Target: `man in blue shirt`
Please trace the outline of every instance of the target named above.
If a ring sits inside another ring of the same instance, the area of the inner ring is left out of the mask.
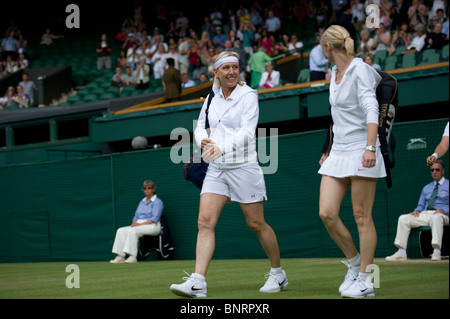
[[[329,65],[329,61],[327,59],[323,54],[322,48],[321,45],[317,45],[311,50],[309,59],[310,77],[310,81],[312,81],[325,80],[328,66]]]
[[[398,226],[396,238],[394,243],[399,249],[396,253],[391,256],[386,257],[386,261],[407,260],[406,251],[408,238],[411,228],[415,228],[423,226],[431,226],[432,240],[431,244],[434,249],[431,260],[436,261],[441,260],[441,251],[443,232],[443,225],[449,225],[449,181],[444,178],[445,169],[443,161],[438,160],[430,167],[431,175],[434,181],[424,186],[419,201],[417,208],[413,212],[400,216],[398,222]]]
[[[145,197],[140,202],[136,210],[135,215],[130,226],[122,227],[117,230],[112,252],[117,255],[114,260],[109,261],[112,263],[136,263],[138,259],[136,259],[138,251],[137,247],[139,238],[145,235],[158,236],[161,230],[160,220],[164,206],[162,201],[157,197],[155,183],[149,179],[143,182],[143,190]],[[127,259],[124,258],[128,255]]]

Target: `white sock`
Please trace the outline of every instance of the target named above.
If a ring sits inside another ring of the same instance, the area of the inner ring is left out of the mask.
[[[399,248],[398,252],[403,255],[406,255],[406,249],[400,248]]]
[[[370,278],[371,274],[372,273],[365,273],[359,272],[359,275],[358,275],[361,280],[365,282],[365,283],[370,285],[369,282],[369,280],[372,280],[367,278]]]
[[[196,273],[192,274],[195,275],[195,278],[201,281],[205,281],[205,277],[203,275]]]
[[[281,273],[282,269],[281,267],[277,268],[275,268],[271,267],[270,273],[272,274],[276,274]]]
[[[441,254],[441,250],[438,248],[434,248],[433,253],[438,252],[440,254]]]
[[[358,252],[357,255],[354,257],[348,260],[348,263],[352,266],[360,266],[360,255]]]

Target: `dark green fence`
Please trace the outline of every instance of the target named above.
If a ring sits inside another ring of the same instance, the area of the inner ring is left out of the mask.
[[[138,202],[143,196],[141,189],[142,181],[149,178],[156,182],[158,195],[163,201],[176,252],[173,257],[177,259],[194,259],[195,255],[199,193],[197,189],[182,178],[182,164],[174,164],[170,159],[170,149],[156,149],[80,159],[0,167],[0,262],[79,260],[109,260],[112,256],[111,250],[116,228],[130,224]],[[317,172],[319,168],[320,151],[325,137],[325,130],[275,137],[270,143],[278,142],[278,159],[272,158],[272,165],[277,163],[277,173],[265,175],[269,200],[265,204],[265,217],[277,234],[282,257],[320,257],[341,256],[340,252],[330,239],[318,215],[318,207],[320,176]],[[432,179],[424,160],[439,142],[448,119],[396,124],[394,130],[397,141],[396,166],[392,172],[394,186],[388,191],[383,180],[379,180],[373,216],[376,224],[378,236],[377,256],[382,257],[392,253],[398,215],[412,211],[416,207],[422,187]],[[234,203],[226,206],[220,218],[216,231],[217,243],[214,258],[263,258],[265,255],[255,235],[248,229],[238,204]],[[341,216],[358,242],[348,196],[342,205]],[[444,158],[448,164],[448,155]]]

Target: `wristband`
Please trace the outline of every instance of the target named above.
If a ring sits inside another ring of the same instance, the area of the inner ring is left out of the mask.
[[[436,161],[439,157],[437,153],[432,153],[434,154],[430,155],[435,157],[435,159]]]

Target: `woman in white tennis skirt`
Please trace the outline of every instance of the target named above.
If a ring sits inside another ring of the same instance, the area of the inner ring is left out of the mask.
[[[378,73],[374,69],[359,58],[353,57],[354,49],[354,42],[345,28],[333,24],[324,32],[321,38],[323,53],[331,63],[335,62],[330,83],[330,97],[331,113],[333,121],[333,138],[331,150],[322,156],[320,160],[321,167],[318,173],[322,175],[320,190],[319,214],[331,237],[344,254],[348,260],[344,262],[349,268],[344,281],[338,290],[343,297],[361,297],[374,296],[373,286],[370,280],[371,271],[370,266],[373,262],[377,239],[376,231],[372,218],[372,207],[374,202],[377,180],[386,176],[382,155],[379,148],[378,131],[378,120],[379,116],[378,105],[376,98],[376,88],[381,79]],[[341,202],[350,188],[353,212],[359,235],[360,254],[357,249],[350,233],[339,217]]]
[[[197,239],[195,271],[188,277],[184,277],[185,282],[181,284],[173,284],[170,288],[172,292],[178,295],[190,297],[206,297],[207,289],[205,278],[215,247],[215,238],[214,231],[221,212],[225,204],[230,201],[239,202],[248,226],[258,237],[270,261],[271,268],[265,284],[259,292],[278,292],[288,285],[285,271],[281,269],[280,258],[280,253],[276,236],[273,230],[265,221],[264,216],[263,201],[267,199],[263,172],[258,163],[257,159],[255,135],[259,114],[258,93],[239,80],[239,57],[236,53],[229,51],[223,51],[216,59],[214,67],[215,81],[213,86],[214,96],[209,108],[208,119],[211,128],[210,135],[205,129],[206,113],[206,100],[201,111],[194,134],[197,145],[203,149],[202,159],[210,163],[201,191],[198,221],[198,235]]]

